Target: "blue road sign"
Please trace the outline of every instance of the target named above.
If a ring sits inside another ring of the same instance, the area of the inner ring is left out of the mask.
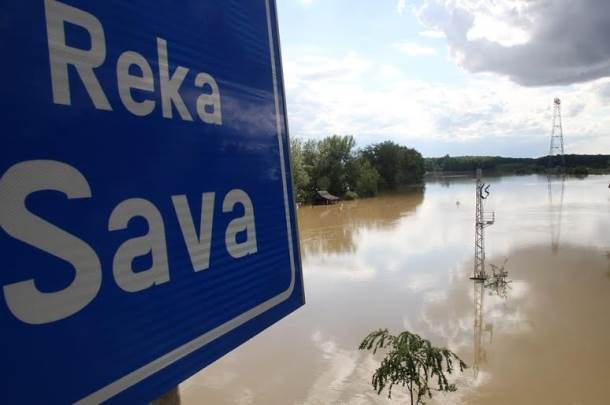
[[[36,1],[4,1],[0,6],[0,75],[3,79],[0,101],[0,312],[1,390],[3,403],[142,403],[155,398],[302,305],[304,300],[288,153],[287,124],[274,0],[230,1],[204,0],[106,1],[40,0]]]

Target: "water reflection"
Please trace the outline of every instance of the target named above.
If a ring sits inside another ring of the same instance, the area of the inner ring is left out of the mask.
[[[608,311],[610,300],[608,286],[600,286],[600,269],[604,264],[604,258],[598,250],[575,246],[564,246],[556,253],[550,252],[542,246],[534,246],[510,252],[511,273],[515,279],[515,291],[509,293],[506,300],[489,295],[491,308],[481,311],[494,321],[493,347],[488,347],[488,353],[493,353],[481,367],[484,381],[471,393],[466,404],[512,404],[521,403],[544,404],[564,403],[569,404],[604,404],[610,393],[607,382],[610,372],[610,350],[606,347],[610,337],[610,327]]]
[[[424,188],[414,188],[408,193],[388,194],[372,199],[365,199],[342,202],[336,205],[307,206],[300,208],[298,217],[302,250],[305,256],[328,253],[348,253],[356,251],[355,240],[359,231],[363,229],[371,230],[392,227],[402,218],[413,213],[422,202],[424,197]]]
[[[183,404],[375,404],[404,403],[405,397],[398,395],[391,402],[374,394],[369,381],[380,359],[357,350],[358,344],[370,331],[383,327],[395,332],[407,329],[429,338],[433,344],[449,347],[470,363],[475,357],[475,293],[472,282],[475,200],[473,196],[474,179],[453,179],[448,187],[440,183],[427,183],[425,194],[418,192],[325,207],[299,208],[299,223],[302,239],[307,305],[181,385]],[[549,204],[547,178],[540,176],[491,178],[493,194],[487,208],[496,212],[496,224],[487,231],[487,263],[507,266],[512,282],[505,298],[485,291],[481,303],[481,335],[477,379],[472,371],[457,377],[458,392],[436,397],[430,404],[604,404],[610,396],[610,314],[610,281],[607,277],[610,263],[610,227],[609,176],[590,176],[585,180],[566,178],[561,222],[563,232],[555,255],[549,248],[552,220],[557,213]]]
[[[489,278],[482,280],[473,279],[474,291],[474,344],[473,365],[474,377],[478,378],[480,365],[486,361],[487,353],[482,343],[483,334],[489,334],[489,344],[491,344],[493,339],[493,323],[485,323],[483,314],[484,314],[485,291],[490,296],[496,296],[505,300],[512,289],[512,280],[508,279],[508,272],[505,268],[508,259],[505,259],[504,263],[500,266],[490,263],[491,271]]]
[[[548,188],[548,199],[550,208],[551,216],[550,228],[551,232],[551,247],[553,252],[557,253],[559,247],[561,232],[561,227],[563,207],[565,184],[565,175],[561,175],[557,176],[547,176]]]

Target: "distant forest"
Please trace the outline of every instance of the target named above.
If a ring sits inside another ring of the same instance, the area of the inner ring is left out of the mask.
[[[547,156],[536,158],[512,158],[496,156],[464,156],[452,157],[448,155],[438,158],[425,158],[425,168],[427,172],[462,172],[473,173],[478,167],[487,172],[494,172],[498,174],[522,174],[545,173],[549,171],[557,171],[563,164],[560,156]],[[610,155],[573,155],[564,155],[565,161],[565,170],[567,174],[583,175],[610,172]]]
[[[462,156],[452,157],[448,155],[438,158],[424,158],[417,150],[389,141],[374,144],[358,149],[353,136],[332,135],[320,140],[303,140],[295,137],[290,139],[291,166],[295,197],[298,203],[309,203],[324,202],[318,191],[325,191],[342,199],[348,200],[363,197],[372,197],[383,191],[391,191],[423,183],[424,173],[474,173],[477,168],[483,169],[486,173],[507,174],[528,174],[558,171],[563,164],[561,157],[557,156],[533,158],[512,158],[496,156]],[[610,155],[564,155],[566,174],[583,175],[601,173],[610,173]]]
[[[303,140],[299,138],[291,138],[290,142],[291,166],[296,200],[300,203],[314,203],[320,200],[319,191],[326,191],[333,195],[343,199],[351,199],[376,196],[380,191],[395,190],[405,186],[422,183],[425,170],[423,157],[417,150],[388,141],[371,145],[359,150],[352,136],[333,135],[320,140]]]

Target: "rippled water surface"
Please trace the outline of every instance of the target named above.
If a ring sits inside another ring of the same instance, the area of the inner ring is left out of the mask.
[[[328,206],[302,207],[298,211],[307,305],[180,385],[183,404],[354,404],[405,403],[405,397],[396,392],[391,401],[371,390],[370,379],[381,358],[356,350],[363,337],[376,328],[387,328],[396,333],[407,329],[455,351],[472,367],[456,378],[458,392],[434,397],[429,403],[456,404],[610,404],[610,188],[610,175],[548,180],[541,176],[490,178],[491,187],[486,209],[495,211],[496,223],[485,230],[487,263],[506,266],[511,282],[504,298],[488,288],[480,298],[470,277],[472,272],[474,247],[474,179],[456,178],[428,182],[424,189]],[[475,338],[474,321],[477,296],[481,310],[480,343]]]

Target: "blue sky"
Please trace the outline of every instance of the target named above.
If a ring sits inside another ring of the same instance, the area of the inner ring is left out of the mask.
[[[598,32],[588,32],[586,20],[591,19],[591,31],[598,25],[605,26],[606,21],[597,21],[604,3],[599,0],[582,0],[578,5],[579,31],[562,29],[558,43],[550,42],[548,36],[563,26],[572,11],[567,0],[282,0],[278,0],[279,19],[291,135],[307,139],[336,134],[353,134],[360,146],[389,139],[418,149],[426,156],[481,154],[513,156],[539,156],[547,153],[549,140],[553,97],[562,98],[566,153],[610,153],[608,107],[610,96],[610,49],[599,38]]]

